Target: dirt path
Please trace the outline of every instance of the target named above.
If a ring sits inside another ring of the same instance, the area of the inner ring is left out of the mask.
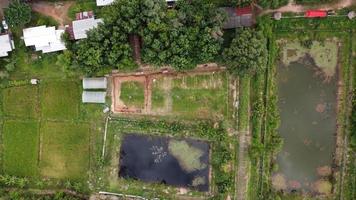
[[[288,12],[299,13],[304,12],[309,9],[313,9],[332,10],[336,10],[340,9],[354,5],[356,5],[356,1],[354,0],[340,0],[336,2],[335,2],[318,5],[297,5],[294,1],[290,1],[286,6],[283,6],[277,9],[271,9],[265,10],[261,13],[264,14],[266,14],[276,12]]]
[[[251,138],[249,122],[248,121],[245,127],[238,127],[238,138],[239,142],[238,157],[238,164],[236,177],[237,181],[236,185],[237,189],[236,199],[239,200],[245,200],[247,199],[249,180],[250,168],[249,151],[249,147],[251,143]],[[241,95],[249,95],[249,91],[243,91],[239,90],[240,94]],[[247,110],[248,114],[247,115],[249,119],[250,117],[250,107],[248,106]],[[245,92],[244,94],[240,92]],[[249,101],[247,104],[249,105]],[[239,108],[237,109],[240,109],[240,105]]]
[[[4,18],[3,17],[3,8],[8,7],[9,3],[9,0],[0,0],[0,19]]]
[[[69,24],[71,20],[70,19],[68,16],[68,11],[70,7],[74,4],[74,1],[58,2],[54,3],[50,2],[40,1],[39,2],[35,2],[31,4],[32,10],[47,16],[49,16],[55,19],[60,25],[60,26],[64,26],[65,24]]]

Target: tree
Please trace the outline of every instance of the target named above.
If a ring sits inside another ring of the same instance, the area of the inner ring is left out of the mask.
[[[73,58],[78,62],[78,66],[83,66],[86,72],[93,73],[99,70],[103,67],[114,67],[121,70],[131,70],[137,67],[133,58],[133,54],[141,53],[144,64],[145,63],[157,66],[170,65],[179,70],[193,69],[197,64],[213,61],[220,51],[222,42],[222,33],[221,28],[225,18],[223,13],[207,0],[195,0],[187,1],[183,0],[177,1],[175,8],[168,10],[165,0],[121,0],[115,2],[112,6],[106,7],[103,12],[104,20],[104,24],[99,25],[97,29],[94,29],[88,32],[88,38],[77,43],[66,45],[73,53]],[[139,37],[140,44],[135,43],[135,47],[142,46],[142,50],[137,53],[137,48],[133,49],[129,41],[132,36]]]
[[[29,5],[20,1],[21,0],[15,0],[10,3],[9,7],[4,9],[5,18],[10,27],[20,27],[30,22],[31,18],[31,9]]]
[[[225,49],[223,53],[223,58],[226,65],[228,69],[232,74],[239,75],[253,74],[261,71],[265,69],[267,64],[267,44],[266,39],[261,31],[253,29],[243,29],[238,32],[236,36],[233,40],[229,48]]]
[[[222,25],[225,19],[224,14],[211,3],[205,0],[193,0],[189,1],[177,1],[175,9],[167,11],[165,17],[162,18],[159,23],[151,22],[145,30],[143,37],[144,45],[143,53],[144,61],[158,65],[163,65],[168,64],[179,70],[193,69],[198,64],[212,61],[218,53],[221,47],[222,41]]]

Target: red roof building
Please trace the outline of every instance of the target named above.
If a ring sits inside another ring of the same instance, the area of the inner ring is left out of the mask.
[[[237,16],[248,15],[252,15],[252,7],[250,6],[246,6],[248,7],[236,8],[236,14]]]
[[[327,17],[327,11],[321,10],[309,10],[305,12],[305,17],[310,18],[320,18]]]

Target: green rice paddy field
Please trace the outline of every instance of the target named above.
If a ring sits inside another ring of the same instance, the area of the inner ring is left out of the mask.
[[[80,88],[79,81],[65,80],[60,80],[52,82],[43,81],[37,86],[28,85],[6,88],[1,90],[1,120],[2,124],[1,131],[1,163],[0,168],[2,173],[21,177],[50,178],[81,181],[87,180],[87,173],[89,169],[91,128],[90,124],[85,117],[79,115],[81,105],[80,100]],[[90,110],[83,109],[83,113],[90,112]]]

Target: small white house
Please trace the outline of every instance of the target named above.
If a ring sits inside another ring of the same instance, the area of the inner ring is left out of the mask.
[[[0,57],[4,57],[8,56],[8,53],[12,51],[14,48],[14,44],[13,39],[12,41],[9,35],[10,34],[5,34],[7,35],[0,35]]]
[[[83,89],[106,89],[107,87],[107,81],[106,77],[101,77],[97,78],[84,78],[83,81]]]
[[[105,97],[106,99],[106,92],[101,92],[87,91],[83,91],[82,96],[82,102],[85,103],[104,103],[106,102]]]
[[[43,53],[47,53],[59,51],[67,49],[66,48],[64,43],[61,39],[61,36],[64,32],[64,30],[55,30],[55,27],[47,27],[43,25],[44,26],[33,27],[24,29],[23,32],[23,38],[26,46],[34,46],[36,51],[42,51]]]
[[[98,6],[106,6],[111,4],[116,0],[96,0],[97,7]]]
[[[103,20],[101,19],[96,19],[94,17],[83,19],[73,21],[72,24],[73,35],[75,40],[87,38],[87,31],[89,31],[89,30],[97,27],[99,23],[103,23]]]

